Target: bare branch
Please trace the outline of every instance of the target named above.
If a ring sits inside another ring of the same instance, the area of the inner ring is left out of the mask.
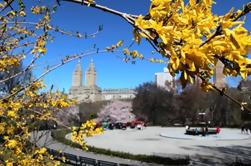
[[[89,34],[85,33],[85,35],[82,35],[82,34],[78,32],[76,33],[68,32],[64,30],[60,29],[56,27],[51,26],[50,29],[56,32],[61,33],[61,34],[75,37],[79,38],[83,38],[94,37],[101,31],[103,30],[99,28],[94,32]],[[35,26],[38,24],[34,22],[27,22],[23,21],[17,22],[11,22],[11,21],[6,24],[27,24]]]
[[[251,112],[251,109],[244,105],[239,101],[226,93],[224,89],[221,89],[217,87],[214,85],[212,85],[213,89],[217,91],[221,96],[224,96],[231,100],[231,101],[235,103],[241,107],[242,107],[246,110],[250,112]],[[202,81],[205,80],[202,76],[198,76]]]
[[[15,0],[7,0],[9,1],[5,0],[6,1],[6,5],[5,6],[0,12],[1,13],[6,9],[9,7],[11,8],[12,11],[13,9],[11,5],[14,1]]]
[[[105,12],[108,12],[121,17],[124,18],[125,18],[124,15],[128,15],[129,17],[134,18],[134,19],[138,17],[137,15],[133,15],[121,12],[114,9],[108,8],[108,7],[93,3],[89,3],[88,1],[82,0],[60,0],[63,1],[71,2],[83,5],[92,7],[98,9],[99,9]]]

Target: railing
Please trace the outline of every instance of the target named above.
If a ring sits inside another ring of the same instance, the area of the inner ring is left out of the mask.
[[[59,160],[68,164],[76,166],[134,166],[132,165],[124,164],[112,162],[108,161],[98,160],[91,158],[79,156],[67,153],[61,152],[61,153],[58,151],[53,149],[47,148],[49,155],[50,153],[53,157],[54,155],[54,159]]]
[[[67,153],[62,152],[61,154],[59,151],[53,149],[47,148],[49,154],[53,155],[54,157],[54,159],[59,160],[68,164],[76,166],[134,166],[136,165],[129,164],[125,164],[113,162],[101,160],[99,160],[91,158],[79,156]],[[248,162],[242,161],[240,158],[236,157],[234,162],[230,165],[239,166],[250,166],[250,163]],[[193,161],[189,163],[191,164],[189,165],[193,165]]]

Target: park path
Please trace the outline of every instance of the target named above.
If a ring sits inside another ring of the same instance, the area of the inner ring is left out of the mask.
[[[37,146],[41,147],[45,147],[56,150],[71,154],[79,156],[86,157],[98,160],[109,161],[111,162],[123,164],[127,164],[133,166],[162,166],[157,164],[146,163],[138,161],[120,158],[118,157],[114,157],[105,155],[97,154],[91,152],[87,152],[77,148],[74,148],[68,145],[63,144],[57,141],[51,137],[51,131],[47,130],[45,131],[43,131],[33,132],[31,136],[31,140],[36,142]]]

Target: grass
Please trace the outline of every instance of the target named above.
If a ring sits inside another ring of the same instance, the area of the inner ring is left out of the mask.
[[[107,149],[98,148],[90,146],[88,146],[90,152],[94,152],[94,153],[107,155],[112,156],[114,156],[127,159],[135,160],[144,162],[161,164],[168,165],[188,165],[190,160],[188,156],[185,158],[179,158],[175,159],[167,157],[163,157],[150,155],[135,155],[128,153],[116,151],[114,151]],[[81,148],[82,147],[78,144],[66,139],[65,136],[66,134],[70,133],[70,130],[63,129],[61,130],[56,130],[52,131],[52,137],[56,140],[67,145],[77,148]]]

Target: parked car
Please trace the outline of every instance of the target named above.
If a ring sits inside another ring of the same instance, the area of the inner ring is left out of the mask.
[[[118,122],[116,123],[115,124],[115,128],[118,129],[122,129],[123,123],[122,122]]]
[[[141,124],[137,124],[136,127],[136,129],[141,130],[143,130],[144,127],[146,127]]]
[[[112,130],[115,128],[115,124],[113,123],[109,123],[108,126],[109,129]]]
[[[108,122],[102,122],[101,126],[102,124],[102,128],[107,129],[109,126]]]
[[[141,125],[142,127],[146,127],[145,122],[137,120],[133,121],[132,121],[130,125],[131,128],[135,128],[137,125]]]
[[[115,124],[115,128],[118,129],[126,129],[127,127],[127,123],[118,122],[116,123]]]

